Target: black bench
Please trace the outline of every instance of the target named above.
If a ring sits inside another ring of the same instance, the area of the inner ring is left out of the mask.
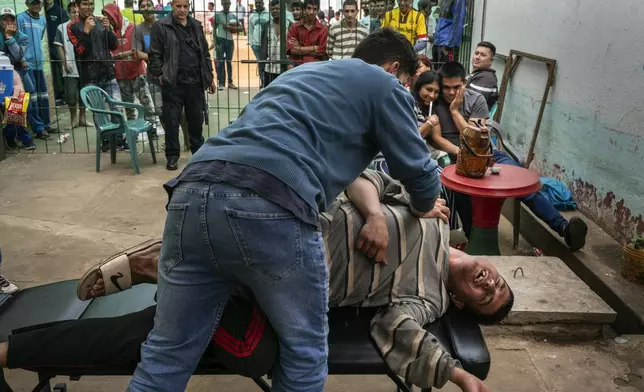
[[[0,306],[0,339],[5,340],[12,330],[32,325],[58,321],[102,317],[114,317],[141,310],[154,304],[155,285],[140,285],[121,293],[88,301],[79,301],[76,297],[76,279],[34,287],[21,291]],[[369,324],[377,308],[336,308],[329,311],[329,355],[328,362],[329,374],[342,375],[388,375],[401,392],[413,390],[388,368],[369,336]],[[439,340],[444,349],[460,360],[464,368],[481,379],[486,379],[490,366],[490,357],[479,326],[459,311],[449,312],[440,320],[425,327]],[[32,391],[37,392],[51,391],[50,380],[57,376],[68,376],[72,381],[84,376],[123,376],[132,374],[132,369],[104,368],[38,368],[29,370],[38,373],[38,382]],[[202,363],[194,373],[198,375],[219,375],[231,373],[217,364]],[[261,390],[268,392],[271,388],[261,377],[254,381]],[[0,372],[0,392],[12,391],[4,379],[4,374]],[[55,391],[66,391],[66,384],[59,384],[54,387]]]

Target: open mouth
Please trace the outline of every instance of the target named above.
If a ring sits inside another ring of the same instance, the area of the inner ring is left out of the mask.
[[[488,275],[488,271],[486,269],[482,269],[482,270],[478,272],[474,280],[474,283],[477,284],[483,282]]]

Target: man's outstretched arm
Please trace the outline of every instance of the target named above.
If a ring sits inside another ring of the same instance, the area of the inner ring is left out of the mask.
[[[421,327],[435,320],[428,308],[420,304],[412,303],[404,304],[395,304],[383,310],[375,316],[371,323],[370,333],[389,367],[407,381],[421,388],[442,387],[449,381],[455,382],[464,392],[490,392],[480,379],[462,369],[459,361],[451,357],[449,353],[442,350],[438,341],[432,334]]]

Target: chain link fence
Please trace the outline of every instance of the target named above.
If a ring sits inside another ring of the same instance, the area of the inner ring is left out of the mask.
[[[33,138],[36,148],[33,153],[96,153],[96,132],[92,124],[76,126],[71,123],[70,109],[65,96],[67,81],[62,72],[64,60],[59,58],[53,43],[56,31],[52,24],[57,25],[66,20],[68,0],[46,0],[42,8],[41,15],[46,16],[49,27],[43,33],[42,41],[35,37],[30,37],[33,42],[40,42],[42,49],[42,57],[40,64],[44,72],[48,92],[51,127],[57,130],[49,139]],[[226,77],[226,83],[217,90],[215,94],[207,94],[208,113],[203,129],[205,138],[215,135],[237,117],[249,101],[259,92],[260,83],[257,63],[253,63],[256,59],[251,45],[258,37],[249,36],[249,15],[253,12],[256,0],[242,0],[236,4],[233,0],[229,12],[239,20],[243,27],[233,38],[233,47],[231,59],[232,78]],[[222,10],[221,0],[216,0],[217,4],[204,0],[191,1],[192,16],[199,20],[204,27],[206,38],[210,46],[210,53],[213,63],[213,70],[216,69],[216,49],[217,43],[212,30],[212,18]],[[474,0],[468,0],[468,12],[463,42],[455,57],[468,68],[470,61]],[[18,15],[26,11],[26,5],[15,0],[0,0],[0,8],[12,7]],[[159,19],[171,11],[167,0],[154,0],[155,10]],[[159,126],[157,130],[158,140],[156,144],[159,153],[163,151],[164,143],[164,130]],[[103,8],[111,1],[99,0],[95,4],[94,16],[101,17]],[[133,5],[133,13],[135,21],[140,22],[146,11],[140,12],[138,0]],[[139,152],[147,152],[148,145],[143,134],[136,147]],[[25,152],[24,147],[19,142],[8,147],[14,152]],[[125,0],[116,0],[122,11],[125,7]],[[87,122],[92,123],[91,112],[87,112]],[[184,138],[180,138],[184,149],[187,145]],[[267,13],[269,6],[267,1],[264,5]],[[232,79],[232,86],[227,82]]]

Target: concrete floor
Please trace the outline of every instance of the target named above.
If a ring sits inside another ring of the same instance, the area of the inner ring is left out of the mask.
[[[21,154],[12,156],[0,164],[0,244],[3,254],[2,273],[24,288],[40,284],[79,277],[85,269],[109,255],[147,239],[160,236],[163,228],[166,196],[160,185],[173,176],[161,164],[153,165],[148,155],[142,154],[140,160],[142,175],[133,176],[127,154],[119,153],[116,164],[112,166],[106,158],[101,174],[94,172],[94,154]],[[493,360],[488,384],[493,391],[644,391],[644,337],[632,336],[625,344],[618,344],[611,338],[582,343],[545,341],[526,336],[494,336],[486,337]],[[327,391],[394,391],[393,385],[385,377],[331,376],[327,385]],[[244,379],[229,376],[215,377],[193,377],[189,391],[227,390],[232,391],[254,391],[252,383]],[[95,377],[68,383],[69,391],[121,391],[129,379]],[[7,378],[16,391],[29,391],[33,386],[36,376],[25,371],[7,371]],[[501,244],[504,254],[511,254],[511,227],[507,221],[501,223]],[[531,247],[523,240],[518,253],[530,253]],[[451,387],[444,390],[456,391]]]

